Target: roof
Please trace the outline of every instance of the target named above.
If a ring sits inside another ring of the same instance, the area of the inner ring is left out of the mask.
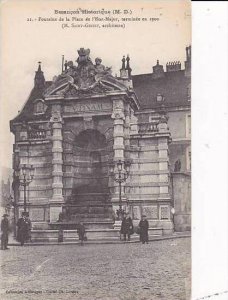
[[[161,106],[162,103],[165,107],[182,106],[189,106],[190,104],[188,100],[188,91],[189,85],[191,81],[190,77],[186,77],[184,69],[179,71],[171,72],[164,72],[164,77],[157,78],[153,78],[153,73],[136,75],[132,75],[133,87],[138,99],[140,106],[140,110],[147,109],[152,109]],[[49,119],[51,115],[49,109],[50,111],[50,107],[43,116],[33,114],[33,104],[34,100],[39,99],[44,99],[43,93],[52,83],[52,81],[46,81],[43,89],[39,89],[35,87],[32,90],[27,101],[21,111],[11,122],[11,123],[33,120]],[[157,97],[158,93],[164,96],[164,101],[160,102],[157,101]]]
[[[43,89],[39,89],[35,87],[32,90],[24,106],[19,113],[11,122],[17,122],[33,120],[40,120],[42,116],[38,115],[34,115],[33,112],[33,104],[34,100],[39,99],[44,99],[43,94],[44,90],[48,88],[52,83],[52,81],[47,81],[45,82],[45,86]],[[49,116],[48,112],[42,117],[46,118]]]
[[[162,102],[157,102],[157,94],[160,94],[166,98],[162,103],[163,104],[168,107],[176,106],[181,105],[189,105],[188,96],[188,87],[191,82],[191,78],[185,76],[185,70],[179,70],[181,71],[169,72],[164,72],[164,77],[160,78],[154,79],[152,73],[148,74],[134,75],[132,76],[133,86],[139,101],[140,105],[142,109],[149,108],[154,108],[161,105]]]

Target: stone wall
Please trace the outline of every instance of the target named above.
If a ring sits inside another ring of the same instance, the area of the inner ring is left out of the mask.
[[[35,168],[34,177],[33,181],[29,185],[26,189],[27,206],[30,216],[32,222],[45,222],[49,221],[49,200],[52,195],[52,158],[51,143],[48,141],[33,141],[29,143],[23,142],[18,144],[19,155],[19,159],[20,165],[27,164],[31,164]],[[22,186],[20,186],[19,191],[19,199],[17,199],[18,209],[18,218],[23,210],[24,196],[24,190]]]
[[[177,111],[169,111],[168,114],[169,119],[168,120],[168,124],[172,138],[173,139],[185,139],[189,138],[190,139],[188,124],[188,115],[190,115],[190,110],[189,108],[185,108],[185,109],[181,111],[175,110]]]
[[[170,167],[171,171],[174,171],[175,162],[179,159],[181,163],[181,167],[180,171],[183,172],[190,171],[190,162],[191,158],[188,153],[192,151],[190,150],[191,128],[191,118],[190,116],[191,112],[189,107],[182,110],[173,110],[168,112],[168,124],[172,138],[172,142],[169,146],[170,160]]]
[[[172,143],[169,145],[170,155],[170,168],[173,173],[175,166],[175,162],[179,159],[181,163],[181,167],[180,171],[182,172],[186,172],[188,169],[187,155],[188,147],[190,147],[189,144],[184,143],[180,144],[181,143],[175,144],[177,143]]]
[[[130,172],[130,176],[125,185],[126,196],[128,199],[128,208],[133,218],[135,224],[136,226],[144,213],[146,215],[150,225],[150,227],[162,228],[164,234],[172,233],[173,227],[170,212],[170,205],[171,201],[169,185],[170,185],[169,178],[169,149],[168,147],[170,134],[166,122],[160,123],[161,119],[161,115],[157,114],[145,113],[141,115],[137,115],[137,119],[133,120],[131,125],[130,152],[131,163]]]
[[[172,173],[173,182],[172,187],[173,185],[173,190],[172,194],[173,194],[175,213],[174,218],[174,225],[175,231],[186,231],[191,230],[191,176],[186,173],[182,173],[178,172],[180,173]]]

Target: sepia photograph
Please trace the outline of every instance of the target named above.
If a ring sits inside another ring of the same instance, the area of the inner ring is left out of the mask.
[[[1,218],[1,282],[0,299],[13,300],[35,299],[126,300],[191,300],[191,67],[192,53],[191,30],[191,2],[186,0],[160,1],[51,1],[19,1],[1,1],[1,174],[0,200]]]

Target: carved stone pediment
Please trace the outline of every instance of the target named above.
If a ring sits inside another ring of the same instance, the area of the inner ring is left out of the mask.
[[[95,64],[93,64],[89,56],[90,50],[82,48],[78,51],[79,56],[77,60],[78,66],[75,66],[72,61],[68,62],[65,66],[65,71],[54,80],[52,84],[45,92],[45,96],[58,95],[65,97],[79,96],[83,95],[83,96],[95,94],[105,94],[109,92],[116,91],[123,91],[127,88],[115,78],[111,74],[111,68],[108,68],[101,64],[101,59],[96,57]]]

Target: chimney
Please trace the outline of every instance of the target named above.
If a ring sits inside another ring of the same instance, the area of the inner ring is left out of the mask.
[[[181,65],[180,61],[175,61],[173,62],[168,62],[166,65],[166,72],[173,72],[180,71],[181,69]]]
[[[159,64],[159,60],[157,60],[157,63],[154,67],[153,65],[153,70],[152,77],[153,79],[162,78],[164,77],[164,71],[163,66]]]
[[[185,76],[189,77],[190,75],[191,77],[191,45],[187,47],[186,48],[186,54],[185,69]]]

